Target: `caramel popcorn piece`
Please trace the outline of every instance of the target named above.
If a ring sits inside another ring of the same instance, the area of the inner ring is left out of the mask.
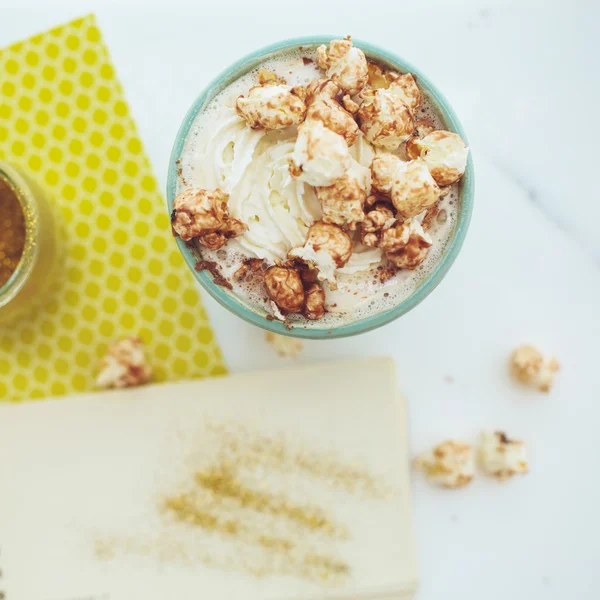
[[[303,344],[301,340],[287,336],[276,334],[272,332],[265,332],[265,340],[272,345],[279,356],[296,358],[303,348]]]
[[[421,139],[432,133],[435,129],[433,122],[427,119],[421,119],[415,122],[415,126],[414,137]],[[406,145],[407,153],[411,159],[416,159],[420,157],[420,150],[414,145],[415,139],[411,138]],[[412,153],[411,152],[411,147],[413,148]]]
[[[118,389],[141,385],[149,382],[152,376],[152,370],[146,361],[142,339],[135,337],[126,337],[115,342],[101,362],[99,373],[96,380],[96,386],[101,389]]]
[[[386,252],[396,252],[404,248],[407,244],[410,238],[411,232],[411,228],[408,221],[398,223],[384,231],[382,233],[380,241],[380,247]]]
[[[388,90],[397,96],[413,111],[421,104],[422,100],[421,93],[412,74],[407,73],[397,76],[389,85]]]
[[[361,224],[361,241],[363,245],[370,247],[379,247],[382,231],[391,227],[395,224],[396,220],[393,212],[389,206],[382,202],[378,202],[373,205],[371,210],[366,213],[364,221]]]
[[[326,128],[321,121],[313,119],[305,122],[298,128],[298,135],[290,163],[290,171],[291,175],[313,186],[329,186],[334,184],[336,180],[343,176],[350,166],[351,158],[347,144],[342,136]]]
[[[198,237],[198,241],[201,245],[210,250],[217,250],[221,248],[226,242],[225,235],[221,232],[217,231],[215,232],[211,232]]]
[[[387,257],[397,268],[413,270],[423,262],[427,256],[428,250],[432,245],[432,241],[430,237],[424,230],[418,220],[414,219],[408,219],[408,220],[387,229],[382,232],[379,246],[385,252]]]
[[[324,78],[320,78],[309,83],[306,89],[306,105],[309,106],[317,100],[323,99],[338,100],[343,94],[341,90],[332,80]]]
[[[389,150],[395,150],[414,133],[414,120],[412,112],[408,105],[403,101],[401,95],[389,89],[366,89],[361,93],[362,103],[357,114],[360,128],[367,140],[377,147]]]
[[[366,57],[361,50],[353,46],[350,36],[342,40],[331,40],[329,50],[325,44],[317,48],[317,62],[319,67],[325,70],[328,78],[332,80],[345,92],[351,95],[359,93],[364,87],[368,80],[368,70]]]
[[[445,213],[445,217],[447,218],[447,211],[439,208],[439,204],[436,204],[425,211],[423,216],[420,215],[416,218],[419,219],[424,230],[428,231],[433,227],[434,221],[438,221],[438,217],[441,212]]]
[[[428,245],[427,247],[431,246],[432,242],[419,219],[417,218],[411,218],[401,222],[397,221],[390,226],[384,227],[382,232],[381,247],[384,251],[394,252],[403,248],[410,243],[412,239],[420,239],[425,241]]]
[[[422,158],[436,182],[440,186],[448,186],[457,182],[463,175],[465,171],[468,157],[469,149],[456,133],[438,130],[430,132],[422,137],[412,138],[407,144],[407,154],[412,158]]]
[[[256,275],[261,277],[264,275],[264,271],[263,271],[265,263],[264,259],[256,258],[250,258],[245,260],[242,265],[234,274],[234,279],[238,280],[242,280],[250,275]]]
[[[213,190],[205,190],[198,188],[186,190],[177,197],[174,202],[174,209],[171,216],[171,221],[174,232],[183,240],[187,241],[197,238],[199,244],[211,250],[216,250],[222,247],[228,240],[241,235],[247,230],[247,226],[241,221],[229,216],[227,204],[228,195],[219,189]]]
[[[373,187],[378,191],[389,194],[396,210],[405,218],[415,217],[437,202],[440,197],[440,189],[430,173],[425,162],[421,159],[405,162],[390,153],[377,156],[371,166]]]
[[[319,271],[318,279],[322,281],[327,281],[335,287],[335,270],[344,266],[350,258],[352,251],[352,242],[348,234],[338,226],[320,221],[316,221],[309,229],[306,241],[303,246],[294,248],[289,252],[288,256],[293,259],[299,259],[315,268]]]
[[[395,176],[395,172],[399,165],[400,158],[393,154],[385,152],[380,154],[376,155],[371,165],[372,181],[372,185],[373,189],[383,194],[391,195]]]
[[[220,189],[212,190],[206,190],[198,188],[193,188],[184,191],[175,198],[174,209],[171,215],[171,223],[174,230],[181,239],[185,241],[216,231],[222,228],[229,217],[227,204],[229,196]]]
[[[503,432],[498,431],[494,432],[485,432],[481,434],[478,456],[481,466],[486,473],[502,481],[506,480],[517,474],[524,474],[528,472],[527,450],[524,442],[515,440],[510,440]]]
[[[335,100],[328,98],[320,98],[311,103],[307,111],[306,120],[318,120],[328,129],[342,136],[345,140],[348,146],[352,146],[356,141],[359,135],[359,129],[357,124],[351,114],[346,110]]]
[[[552,384],[555,373],[559,370],[559,363],[555,357],[545,358],[539,350],[533,346],[529,345],[522,345],[513,351],[510,361],[511,370],[515,378],[525,384],[537,387],[540,391],[547,392],[551,389]]]
[[[353,115],[357,113],[360,107],[360,105],[353,101],[351,97],[349,95],[345,95],[342,99],[342,104],[347,111]]]
[[[413,75],[409,73],[401,75],[392,71],[385,71],[380,67],[373,63],[369,63],[368,67],[369,73],[369,85],[372,90],[386,89],[390,95],[394,95],[404,102],[412,111],[420,105],[422,101],[422,96],[415,79]]]
[[[370,233],[379,232],[392,226],[396,220],[393,211],[386,205],[382,203],[376,203],[373,207],[366,215],[361,227],[363,232]]]
[[[374,248],[379,247],[380,237],[378,233],[374,232],[369,232],[361,231],[361,243],[365,246]]]
[[[285,81],[281,78],[275,73],[262,68],[258,73],[258,81],[259,85],[263,85],[269,83],[274,83],[285,84]]]
[[[391,71],[386,71],[378,65],[368,60],[368,86],[373,89],[388,89],[392,81],[398,77],[398,73]]]
[[[382,266],[377,267],[377,276],[381,283],[385,283],[393,278],[397,274],[397,269],[392,265],[388,265]]]
[[[284,85],[270,82],[256,86],[250,88],[247,97],[241,96],[236,100],[236,111],[248,124],[252,129],[263,129],[270,130],[281,129],[299,124],[304,120],[306,112],[305,97],[305,90],[301,87],[290,88]]]
[[[312,283],[307,286],[305,292],[306,295],[304,313],[305,317],[311,320],[317,320],[321,318],[325,315],[325,293],[321,286],[317,283]]]
[[[326,223],[347,227],[352,230],[356,229],[356,225],[364,219],[364,213],[363,208],[370,182],[370,171],[351,158],[351,166],[341,178],[337,179],[332,186],[322,187],[316,187],[315,192],[322,209],[322,220]]]
[[[458,441],[450,440],[439,445],[415,459],[415,466],[423,471],[431,482],[446,488],[462,488],[472,481],[474,474],[475,466],[474,453],[471,445]]]
[[[247,225],[238,219],[231,217],[229,217],[224,223],[220,230],[202,235],[198,237],[198,243],[206,248],[210,250],[217,250],[223,246],[228,240],[240,236],[248,229]]]
[[[226,221],[224,226],[221,231],[224,235],[226,239],[229,239],[241,236],[248,228],[247,225],[240,220],[233,217],[229,217]]]
[[[301,312],[304,305],[305,295],[303,284],[298,271],[292,268],[280,266],[271,266],[265,273],[264,279],[268,295],[279,308],[285,311],[294,313]]]

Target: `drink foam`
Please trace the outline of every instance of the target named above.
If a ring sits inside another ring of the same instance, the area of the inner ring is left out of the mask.
[[[330,329],[354,322],[387,311],[409,298],[436,267],[444,255],[455,227],[460,208],[459,184],[455,184],[438,204],[439,212],[428,232],[433,241],[426,260],[414,270],[401,270],[388,281],[381,283],[376,267],[353,274],[338,275],[338,291],[330,291],[325,286],[329,312],[319,321],[309,321],[298,315],[288,315],[292,326],[315,329]],[[236,99],[241,95],[246,95],[250,87],[258,84],[259,71],[266,70],[274,73],[285,80],[288,85],[306,85],[323,74],[316,65],[316,49],[305,47],[271,57],[232,83],[215,97],[199,112],[189,131],[180,160],[181,174],[178,185],[178,193],[189,187],[209,187],[200,167],[202,152],[214,124],[223,108],[234,108]],[[231,281],[237,300],[248,309],[261,315],[271,312],[267,295],[262,282],[256,277],[237,282],[233,276],[247,258],[255,256],[234,240],[216,252],[198,248],[203,259],[217,262],[224,276]],[[437,129],[446,129],[443,117],[422,89],[423,103],[415,112],[416,120],[426,119]]]

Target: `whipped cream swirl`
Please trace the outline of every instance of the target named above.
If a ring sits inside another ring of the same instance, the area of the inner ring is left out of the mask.
[[[229,243],[245,254],[272,262],[284,260],[291,249],[304,244],[309,226],[321,217],[321,208],[311,185],[291,177],[288,167],[293,154],[298,128],[292,127],[278,131],[251,130],[233,108],[223,107],[213,115],[211,131],[203,132],[201,141],[205,143],[198,146],[193,177],[205,188],[220,188],[229,194],[229,209],[231,214],[248,225],[248,232]],[[345,267],[337,270],[341,274],[353,274],[368,269],[381,262],[383,253],[378,249],[357,247]],[[374,157],[372,146],[361,136],[350,149],[351,156],[363,166],[369,167]]]

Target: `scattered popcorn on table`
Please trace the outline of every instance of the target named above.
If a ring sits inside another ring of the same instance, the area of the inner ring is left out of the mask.
[[[559,369],[559,364],[556,358],[545,358],[539,350],[533,346],[525,344],[520,346],[514,350],[510,358],[510,366],[514,377],[518,380],[525,384],[537,387],[540,391],[547,392],[551,389],[554,375]]]
[[[502,432],[497,431],[495,432],[485,432],[481,434],[480,444],[478,454],[479,461],[484,471],[488,474],[502,481],[508,479],[517,474],[524,474],[528,472],[527,450],[523,441],[511,440]]]
[[[303,348],[303,344],[301,340],[295,338],[284,336],[270,332],[265,332],[265,340],[271,344],[279,356],[284,357],[291,357],[296,358]]]
[[[431,482],[447,488],[460,488],[470,483],[474,476],[475,464],[473,449],[471,445],[458,441],[450,440],[442,443],[431,450],[419,456],[414,462],[415,466],[423,471]]]
[[[141,385],[149,382],[152,376],[152,368],[147,364],[142,340],[136,337],[126,337],[113,344],[108,353],[102,360],[100,364],[100,371],[96,380],[96,386],[101,389],[124,388]]]

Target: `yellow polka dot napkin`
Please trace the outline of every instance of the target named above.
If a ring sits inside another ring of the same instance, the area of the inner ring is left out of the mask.
[[[171,237],[168,215],[102,38],[93,16],[88,16],[0,50],[0,158],[27,173],[39,183],[57,205],[64,221],[66,254],[58,289],[49,302],[28,320],[0,329],[0,400],[21,400],[93,390],[96,363],[114,339],[127,335],[138,335],[146,342],[156,381],[208,376],[225,373],[223,360],[192,278]]]

